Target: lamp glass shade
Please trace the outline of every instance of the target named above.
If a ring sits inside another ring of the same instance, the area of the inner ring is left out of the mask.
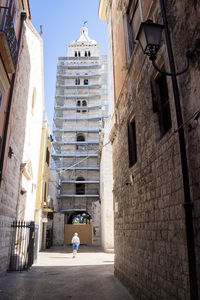
[[[162,32],[164,28],[164,25],[154,23],[150,20],[145,21],[147,22],[142,22],[140,26],[138,34],[136,38],[139,42],[142,48],[144,53],[148,55],[156,55],[160,47],[161,43],[162,36]]]

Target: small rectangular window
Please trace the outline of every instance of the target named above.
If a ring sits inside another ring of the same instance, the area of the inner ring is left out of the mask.
[[[123,17],[124,29],[124,33],[125,47],[126,57],[127,63],[129,63],[135,46],[135,40],[134,40],[139,27],[141,21],[140,18],[138,2],[139,1],[135,0],[133,1],[129,1],[129,3],[127,11]]]
[[[136,138],[136,129],[135,120],[132,120],[132,121],[128,123],[128,141],[129,159],[129,167],[132,167],[137,161],[137,155]]]
[[[46,203],[47,198],[46,195],[47,185],[45,181],[44,192],[44,202]]]
[[[75,85],[80,85],[80,78],[76,78],[75,81]]]
[[[89,82],[88,79],[84,79],[84,85],[88,85]]]
[[[46,161],[49,167],[50,154],[49,150],[48,149],[47,147],[46,150]]]
[[[3,93],[0,89],[0,109],[2,104],[3,98]]]
[[[158,76],[155,80],[151,80],[151,89],[153,108],[153,113],[157,113],[160,131],[160,137],[161,137],[170,130],[172,126],[171,117],[170,106],[169,102],[168,89],[166,75],[163,74]]]
[[[12,18],[13,23],[14,23],[16,14],[16,5],[14,0],[7,1],[10,2],[6,5],[8,6],[9,4],[9,12]]]

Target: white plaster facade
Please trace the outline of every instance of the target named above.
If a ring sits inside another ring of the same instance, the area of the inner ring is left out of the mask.
[[[43,62],[43,52],[42,39],[29,21],[26,24],[26,32],[25,37],[28,48],[28,55],[27,59],[30,63],[30,68],[27,80],[29,80],[27,95],[27,104],[26,118],[22,115],[20,115],[20,111],[16,107],[16,111],[18,114],[18,118],[22,118],[25,122],[23,153],[21,164],[21,190],[26,191],[26,202],[24,211],[18,211],[18,216],[23,216],[24,220],[34,220],[34,214],[36,197],[36,193],[39,162],[40,152],[41,132],[44,107]],[[22,92],[21,97],[17,97],[16,106],[20,105],[20,98],[24,96]],[[21,92],[21,84],[19,81],[18,90],[16,86],[16,92]],[[18,132],[12,131],[13,138],[16,138]],[[22,67],[21,70],[23,72]]]
[[[113,202],[113,177],[112,154],[112,147],[109,141],[109,136],[110,132],[111,122],[110,118],[104,119],[104,124],[101,135],[100,152],[100,188],[101,210],[101,236],[102,246],[105,251],[113,251],[114,247],[114,225]]]

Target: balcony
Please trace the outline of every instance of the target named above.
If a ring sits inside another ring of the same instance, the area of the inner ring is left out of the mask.
[[[65,94],[61,95],[60,93],[57,93],[55,97],[57,101],[58,100],[63,100],[62,98],[68,99],[69,97],[70,99],[73,98],[77,99],[81,98],[85,98],[83,99],[87,98],[100,99],[102,95],[107,95],[107,93],[91,94],[77,94],[79,93],[73,94],[67,94],[63,95]]]
[[[58,157],[58,158],[65,157],[88,157],[86,156],[93,157],[98,157],[98,154],[93,153],[89,154],[91,153],[84,153],[76,154],[78,153],[69,154],[57,153],[59,154],[55,153],[51,153],[53,154],[51,156],[55,158]]]
[[[55,105],[54,108],[54,110],[62,110],[60,111],[67,110],[76,110],[81,107],[74,106],[60,105]],[[105,105],[99,104],[95,105],[90,105],[82,107],[81,108],[90,109],[90,110],[93,109],[98,109],[102,107],[103,106],[108,106],[108,104]]]
[[[75,128],[67,129],[61,128],[54,126],[53,130],[54,134],[57,132],[99,132],[100,130],[100,128],[88,128],[90,127],[82,128],[77,128],[73,129]]]
[[[75,198],[73,197],[78,198],[99,198],[99,195],[97,194],[92,194],[94,195],[90,194],[92,195],[88,194],[81,195],[75,194],[61,194],[59,195],[58,196],[58,197],[63,198],[68,198],[66,197]]]
[[[82,78],[90,78],[99,77],[103,75],[104,74],[106,75],[106,73],[93,73],[91,74],[81,74],[77,76],[76,74],[57,74],[57,78],[61,78],[60,77],[63,79],[76,79],[77,77]]]
[[[71,180],[63,180],[65,179],[61,180],[62,185],[63,184],[67,183],[65,184],[74,184],[78,183],[91,184],[98,184],[101,182],[98,180],[87,180],[83,181]]]
[[[8,9],[8,8],[4,7],[0,7],[0,52],[4,62],[6,69],[8,73],[14,73],[16,68],[17,60],[18,45],[15,33],[13,21]]]
[[[92,140],[94,141],[90,140],[92,141],[89,140],[81,142],[75,141],[56,141],[56,139],[53,143],[54,147],[56,145],[79,145],[94,144],[99,144],[99,140]]]
[[[61,167],[63,168],[59,167],[56,167],[56,170],[59,171],[70,171],[74,170],[72,171],[79,170],[94,171],[99,171],[100,169],[98,166],[88,167],[87,166],[83,167],[77,167],[79,166],[75,167],[70,167],[71,166],[67,167]]]
[[[72,89],[76,89],[74,90],[81,89],[100,89],[101,85],[98,83],[84,85],[82,84],[78,85],[72,84],[65,84],[57,83],[56,86],[57,88]]]
[[[82,115],[78,114],[80,115],[76,115],[73,117],[54,117],[53,119],[55,124],[56,121],[60,122],[59,121],[75,120],[94,120],[103,118],[103,116],[96,116],[90,117],[86,115],[88,114]]]

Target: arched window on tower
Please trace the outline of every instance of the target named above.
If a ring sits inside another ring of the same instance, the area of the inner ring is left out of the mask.
[[[88,79],[84,79],[84,85],[88,85],[89,81]]]
[[[91,56],[91,54],[89,50],[88,52],[88,56]]]
[[[84,184],[85,179],[82,177],[78,177],[77,176],[76,181],[82,181],[78,183],[76,183],[76,195],[84,195],[85,193],[85,182]]]
[[[78,53],[79,58],[81,55],[79,50]]]
[[[82,134],[77,134],[77,141],[80,142],[85,141],[85,136]]]
[[[85,51],[85,57],[87,57],[87,51]]]
[[[81,101],[79,100],[77,100],[77,106],[81,106]]]
[[[77,57],[77,51],[75,51],[75,57]]]
[[[80,85],[80,78],[76,78],[75,81],[75,85]]]
[[[82,101],[82,106],[87,106],[87,101],[85,100]]]

